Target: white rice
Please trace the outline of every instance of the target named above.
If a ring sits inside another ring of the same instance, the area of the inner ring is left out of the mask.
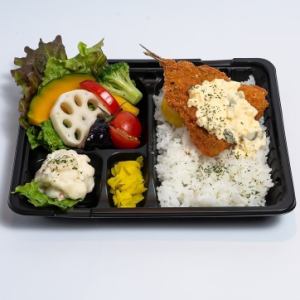
[[[269,139],[265,149],[260,150],[254,158],[236,158],[231,150],[225,150],[219,156],[212,158],[201,155],[190,139],[188,131],[185,127],[180,128],[176,128],[168,124],[164,119],[161,113],[161,109],[162,93],[158,96],[154,96],[154,101],[156,106],[155,117],[157,124],[156,134],[157,136],[157,148],[158,154],[157,158],[156,171],[161,184],[157,188],[158,198],[162,207],[188,207],[211,206],[265,206],[265,197],[269,189],[273,184],[270,174],[271,170],[267,163],[267,157],[269,146]]]
[[[255,79],[253,75],[249,75],[249,76],[248,80],[240,82],[243,84],[248,85],[255,85]]]

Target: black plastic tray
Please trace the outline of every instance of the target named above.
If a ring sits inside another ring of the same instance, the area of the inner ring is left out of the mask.
[[[272,169],[272,178],[276,185],[267,194],[265,207],[241,207],[161,208],[158,201],[156,191],[157,180],[154,167],[156,158],[156,143],[155,128],[153,95],[159,92],[163,84],[163,71],[157,62],[150,60],[127,60],[130,66],[131,75],[144,96],[140,104],[140,117],[143,127],[143,133],[142,144],[140,148],[131,150],[120,150],[114,149],[87,151],[79,151],[89,156],[96,171],[95,178],[95,187],[92,193],[88,194],[85,200],[73,208],[65,212],[52,208],[36,208],[30,204],[21,196],[14,194],[9,195],[9,207],[18,214],[73,218],[126,218],[141,219],[146,218],[154,219],[158,218],[162,219],[214,217],[268,216],[290,212],[296,204],[285,136],[275,68],[268,60],[252,58],[250,59],[240,59],[213,61],[203,61],[199,59],[188,59],[197,65],[206,64],[218,68],[223,71],[234,80],[240,81],[247,80],[249,75],[253,75],[258,85],[265,88],[268,92],[268,99],[270,106],[265,113],[265,123],[271,141],[268,162]],[[119,160],[134,159],[141,154],[144,158],[144,165],[143,172],[147,189],[144,200],[137,208],[127,209],[114,208],[106,183],[110,173],[110,169],[115,162]],[[39,149],[31,152],[24,130],[20,128],[19,132],[10,192],[14,190],[17,185],[30,181],[41,164],[47,153]],[[119,60],[111,60],[112,63]]]

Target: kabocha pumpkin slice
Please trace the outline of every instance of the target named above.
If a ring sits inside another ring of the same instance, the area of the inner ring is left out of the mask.
[[[163,98],[161,105],[161,110],[164,117],[166,121],[175,127],[182,127],[183,125],[183,121],[179,114],[171,107],[168,104],[166,100],[166,98]]]
[[[33,99],[30,104],[28,115],[29,122],[34,125],[39,125],[43,122],[49,119],[50,113],[53,106],[56,101],[60,95],[66,92],[79,88],[80,81],[89,80],[94,80],[93,76],[86,74],[70,74],[58,79],[52,81],[42,88],[38,93]]]

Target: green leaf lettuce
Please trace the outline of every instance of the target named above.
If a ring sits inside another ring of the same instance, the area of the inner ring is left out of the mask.
[[[40,191],[38,182],[34,181],[19,186],[17,186],[14,193],[18,193],[26,197],[30,203],[37,207],[55,206],[60,208],[61,209],[65,210],[70,208],[77,204],[77,203],[81,201],[81,199],[77,200],[67,199],[59,200],[48,197],[48,196]]]
[[[26,132],[29,142],[31,146],[31,149],[35,149],[39,146],[44,146],[48,151],[52,152],[56,150],[62,149],[66,149],[67,148],[59,136],[55,131],[50,120],[47,120],[41,124],[41,127],[31,126],[27,128]]]
[[[33,97],[37,92],[40,85],[43,80],[45,67],[49,58],[54,58],[63,60],[67,58],[64,46],[63,47],[61,36],[58,35],[52,42],[44,43],[41,39],[37,49],[32,49],[26,46],[24,49],[26,56],[21,58],[15,58],[14,61],[15,65],[19,67],[11,71],[11,73],[16,82],[22,89],[23,95],[19,103],[19,110],[21,114],[20,119],[20,123],[23,127],[27,127],[28,125],[26,118],[30,103]]]
[[[55,79],[60,78],[65,75],[75,73],[80,73],[84,74],[89,73],[97,77],[98,77],[106,63],[107,63],[107,59],[102,50],[103,44],[103,39],[100,42],[93,46],[89,48],[83,42],[79,42],[78,46],[79,54],[72,58],[68,59],[61,59],[53,57],[49,58],[46,65],[43,81],[40,87],[44,86],[51,81]]]

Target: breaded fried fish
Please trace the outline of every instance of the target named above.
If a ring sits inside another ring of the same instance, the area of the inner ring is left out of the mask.
[[[188,92],[191,87],[198,84],[202,84],[205,80],[210,81],[217,79],[231,80],[225,73],[215,68],[205,65],[197,66],[188,61],[178,61],[167,59],[163,59],[152,52],[143,47],[146,51],[145,54],[157,60],[164,69],[164,84],[163,88],[164,92],[164,96],[169,106],[177,112],[183,120],[186,127],[188,128],[192,141],[200,151],[202,154],[213,157],[217,155],[226,149],[233,146],[226,141],[218,139],[215,135],[211,134],[205,129],[196,125],[196,109],[193,107],[188,107],[187,103],[189,98],[189,94]],[[260,87],[256,86],[240,85],[242,86],[238,89],[244,92],[246,100],[254,107],[257,109],[256,120],[261,117],[268,106],[268,102],[265,98],[267,94],[266,90]]]

